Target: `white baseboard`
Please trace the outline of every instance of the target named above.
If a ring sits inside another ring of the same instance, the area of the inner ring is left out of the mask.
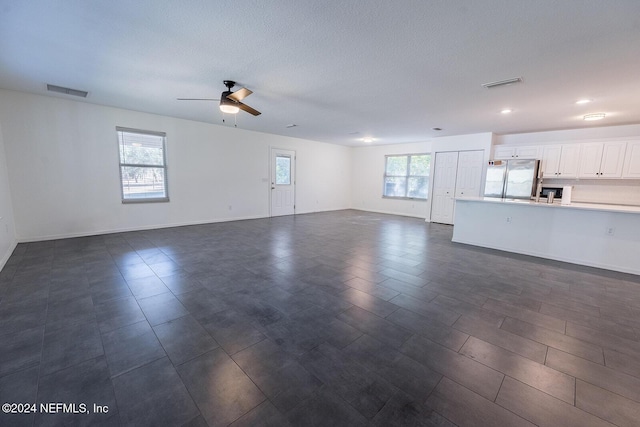
[[[316,213],[329,212],[333,212],[343,210],[348,210],[352,208],[349,208],[342,207],[340,208],[330,208],[319,210],[296,210],[295,215],[299,215]]]
[[[213,223],[237,221],[245,220],[267,218],[264,216],[246,216],[244,217],[222,218],[216,218],[207,220],[203,220],[166,224],[160,224],[145,226],[108,229],[71,233],[67,233],[55,235],[49,235],[29,237],[18,237],[18,243],[24,243],[74,238],[109,234],[159,229],[195,225],[199,225]]]
[[[250,216],[215,218],[204,220],[191,221],[176,223],[151,225],[147,226],[118,228],[87,231],[71,233],[66,233],[54,235],[49,235],[25,237],[18,237],[17,243],[24,243],[74,238],[129,232],[168,228],[216,223],[248,220],[269,218],[269,216],[255,215]],[[317,211],[302,211],[296,212],[296,214],[315,213],[344,210],[349,208],[337,208]]]
[[[360,211],[376,213],[392,215],[409,217],[416,218],[425,219],[426,222],[426,220],[424,215],[416,215],[407,213],[403,213],[391,211],[377,210],[370,209],[356,208],[351,208],[351,209]]]
[[[16,247],[18,243],[18,242],[15,238],[9,248],[4,255],[0,260],[0,271],[2,270],[8,261]]]

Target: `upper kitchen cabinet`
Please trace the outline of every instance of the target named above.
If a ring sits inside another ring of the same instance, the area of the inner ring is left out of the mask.
[[[581,148],[580,144],[569,144],[567,145],[554,145],[544,146],[542,152],[542,166],[544,178],[576,178],[578,175],[578,170]]]
[[[588,143],[582,144],[582,150],[580,158],[579,175],[580,178],[621,178],[622,174],[627,144],[626,142],[608,142],[606,143]]]
[[[495,146],[493,159],[513,159],[517,158],[522,159],[540,159],[540,147],[536,146]]]
[[[640,141],[633,142],[629,142],[627,146],[626,154],[623,169],[623,178],[640,178]]]

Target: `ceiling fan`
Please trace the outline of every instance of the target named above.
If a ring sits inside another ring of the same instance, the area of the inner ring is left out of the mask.
[[[227,90],[222,92],[219,99],[205,98],[177,98],[177,100],[192,101],[219,101],[220,110],[224,113],[233,114],[237,114],[241,110],[258,117],[262,113],[241,102],[245,98],[253,93],[252,91],[244,87],[234,92],[230,91],[236,84],[236,82],[229,80],[222,81],[227,88]]]

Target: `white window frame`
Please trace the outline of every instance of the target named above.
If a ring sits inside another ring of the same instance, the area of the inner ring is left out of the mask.
[[[414,156],[429,156],[429,160],[431,161],[431,153],[411,153],[409,154],[393,154],[385,155],[382,196],[383,198],[425,201],[429,199],[429,185],[430,175],[426,176],[427,180],[426,187],[426,198],[406,196],[409,189],[409,178],[421,178],[425,176],[411,175],[411,158]],[[387,162],[390,157],[407,157],[406,175],[387,175]],[[405,196],[392,196],[386,195],[386,178],[403,178],[406,180],[405,191]]]
[[[151,131],[122,127],[116,127],[118,148],[119,168],[121,199],[122,204],[137,203],[143,203],[166,202],[170,202],[169,195],[166,153],[166,132]],[[120,147],[121,143],[121,133],[132,133],[145,135],[162,137],[162,165],[155,165],[131,163],[123,163]],[[124,167],[129,167],[150,168],[163,169],[164,187],[164,197],[131,197],[125,198],[124,185],[122,171]]]

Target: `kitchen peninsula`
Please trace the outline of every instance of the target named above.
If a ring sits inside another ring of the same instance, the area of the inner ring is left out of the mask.
[[[640,207],[633,206],[574,203],[569,205],[538,203],[526,200],[514,200],[477,197],[473,198],[461,198],[456,200],[453,240],[455,242],[501,250],[612,270],[640,275]]]

